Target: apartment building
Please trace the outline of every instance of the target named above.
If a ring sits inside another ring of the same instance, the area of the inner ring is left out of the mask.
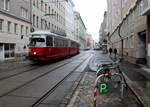
[[[107,44],[108,39],[107,36],[107,28],[106,30],[107,22],[107,12],[105,10],[104,14],[103,21],[101,24],[99,32],[99,43],[101,48],[103,44]]]
[[[147,52],[147,59],[146,57],[147,61],[147,64],[149,68],[150,66],[150,0],[144,0],[144,5],[143,3],[144,7],[142,14],[144,17],[145,15],[147,19],[146,23],[147,21],[146,29],[147,27],[147,33],[146,31],[147,38],[146,36],[147,40],[147,46],[146,44]]]
[[[93,39],[91,34],[87,33],[86,34],[86,49],[92,49],[93,47]]]
[[[32,18],[31,16],[32,22],[32,26],[31,31],[42,30],[47,30],[54,33],[59,34],[63,36],[66,36],[65,21],[65,2],[68,2],[64,0],[61,1],[57,0],[32,0],[32,10],[31,12],[32,16],[31,14]]]
[[[147,27],[146,16],[142,16],[142,14],[144,10],[146,5],[147,5],[146,0],[136,0],[131,2],[131,0],[122,0],[120,12],[122,14],[117,16],[119,17],[121,16],[121,21],[117,21],[120,19],[113,17],[112,20],[117,23],[115,26],[111,27],[113,29],[109,29],[107,26],[110,40],[110,42],[113,49],[114,47],[118,49],[120,56],[126,59],[131,62],[144,64],[148,66],[149,66],[149,58],[148,54],[149,50],[148,47],[148,43],[149,37],[147,33]],[[112,25],[112,21],[109,21],[111,19],[108,19],[108,24]],[[130,4],[130,6],[126,5],[129,4]],[[114,6],[112,5],[111,5],[112,7]],[[113,11],[115,11],[114,9]],[[116,11],[118,11],[117,9]],[[115,14],[117,15],[117,13]],[[127,3],[124,3],[125,2]],[[124,5],[126,6],[123,6]]]
[[[11,59],[15,59],[16,56],[17,58],[23,54],[26,54],[28,50],[27,46],[28,42],[28,36],[27,36],[29,32],[30,28],[30,0],[0,0],[0,61]]]
[[[135,4],[136,0],[107,0],[107,4],[108,10],[107,9],[108,20],[107,18],[108,23],[107,28],[110,33],[111,34],[115,29],[118,25],[123,19],[129,11],[131,7]]]
[[[65,24],[66,28],[65,26],[66,32],[66,34],[68,38],[75,40],[74,29],[75,28],[74,25],[74,10],[73,9],[75,5],[74,4],[72,0],[68,0],[68,2],[65,2]]]
[[[74,13],[75,27],[75,38],[78,42],[79,40],[80,45],[80,49],[85,49],[86,45],[86,28],[84,23],[80,15],[80,13],[75,11]]]

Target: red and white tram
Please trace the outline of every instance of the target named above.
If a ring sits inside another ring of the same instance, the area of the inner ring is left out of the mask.
[[[69,39],[65,37],[60,36],[56,34],[44,31],[37,31],[30,34],[29,54],[29,60],[36,61],[44,61],[53,59],[57,59],[58,58],[67,56],[79,53],[79,43],[75,41]]]

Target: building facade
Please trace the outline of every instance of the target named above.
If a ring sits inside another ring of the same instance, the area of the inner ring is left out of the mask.
[[[91,34],[87,33],[86,36],[86,49],[92,49],[93,47],[93,39]]]
[[[31,31],[42,30],[46,30],[54,33],[59,34],[63,36],[66,36],[65,27],[66,27],[65,24],[66,23],[65,20],[65,2],[66,2],[65,0],[61,2],[60,2],[56,0],[32,0],[32,7],[31,14],[32,26]]]
[[[147,38],[147,46],[146,44],[147,52],[147,64],[149,68],[150,66],[150,0],[144,0],[144,9],[142,13],[143,16],[146,16],[147,20],[146,19],[147,25],[146,26],[147,30],[146,35],[147,35],[146,40]]]
[[[107,31],[106,27],[107,23],[107,12],[105,10],[104,14],[104,18],[102,23],[101,24],[99,32],[99,42],[101,49],[102,47],[103,44],[107,44],[108,39],[107,36]]]
[[[129,0],[126,1],[128,5],[128,1],[130,5],[131,6],[127,6],[127,8],[127,9],[121,8],[122,14],[121,22],[117,22],[119,23],[114,27],[111,28],[115,30],[108,30],[110,41],[112,48],[116,47],[120,55],[121,56],[129,61],[136,63],[140,63],[145,64],[149,67],[149,62],[148,51],[149,51],[148,47],[148,43],[149,37],[147,33],[147,24],[146,20],[147,20],[145,16],[142,16],[142,14],[144,10],[146,5],[147,5],[146,0],[140,0],[132,1],[132,2]],[[122,0],[123,3],[126,0]],[[112,19],[117,21],[117,19],[113,19],[112,17]],[[108,25],[110,24],[108,21]],[[126,6],[124,6],[125,8],[126,8]],[[121,7],[123,7],[122,5]]]
[[[107,23],[108,21],[107,28],[110,34],[113,32],[118,25],[123,19],[129,11],[132,6],[134,5],[137,0],[107,0],[107,8],[108,6],[107,14],[108,16]]]
[[[74,12],[74,16],[75,20],[74,18],[75,22],[75,38],[78,42],[79,40],[80,45],[80,49],[85,49],[86,45],[86,28],[84,23],[81,17],[79,12]]]
[[[0,61],[5,60],[11,59],[15,59],[16,56],[17,58],[23,54],[26,54],[28,50],[27,48],[28,42],[28,36],[27,36],[29,32],[31,23],[30,22],[30,0],[0,0]]]
[[[75,28],[74,25],[74,10],[73,9],[75,5],[74,4],[72,0],[67,0],[69,1],[65,3],[65,18],[66,32],[67,37],[71,39],[75,40],[74,29]]]

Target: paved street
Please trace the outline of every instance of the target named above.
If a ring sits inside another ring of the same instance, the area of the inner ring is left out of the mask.
[[[70,58],[58,61],[54,63],[46,64],[38,67],[36,64],[36,68],[24,67],[21,69],[15,69],[11,71],[7,71],[7,67],[5,68],[6,74],[3,73],[5,72],[1,72],[0,89],[0,107],[29,107],[33,106],[45,107],[50,106],[54,107],[59,105],[63,100],[63,99],[68,92],[72,87],[75,81],[78,80],[84,70],[87,64],[92,56],[91,52],[81,52],[81,54],[74,56]],[[18,65],[13,65],[16,66]]]
[[[92,107],[93,105],[93,100],[94,84],[96,77],[95,70],[96,66],[94,66],[98,63],[107,63],[111,62],[111,61],[108,55],[101,53],[103,52],[97,51],[94,53],[94,57],[92,61],[90,61],[89,68],[90,68],[85,74],[79,85],[79,86],[76,91],[71,101],[68,105],[68,107]],[[129,88],[131,87],[127,87],[125,91],[125,95],[123,99],[121,98],[121,94],[120,87],[118,88],[112,88],[108,94],[98,94],[97,97],[97,107],[143,107],[143,106],[137,97],[136,95],[135,97],[135,93],[131,92],[134,91]],[[126,62],[123,62],[123,64],[121,64],[121,69],[123,72],[129,70],[124,70],[123,67],[126,68],[127,68],[128,64],[124,65],[122,65]],[[130,73],[127,75],[131,76],[132,74],[132,77],[137,78],[141,76],[141,74],[138,75],[138,77],[133,75],[132,72],[130,75]],[[132,70],[132,68],[134,67],[130,66]],[[129,82],[128,80],[127,82]],[[109,86],[111,87],[111,85]],[[137,88],[136,86],[135,88]]]
[[[3,71],[0,72],[0,107],[58,107],[56,106],[64,107],[68,106],[69,107],[93,107],[93,98],[94,84],[96,77],[96,65],[102,63],[111,63],[112,61],[109,56],[101,51],[84,51],[79,54],[69,58],[56,61],[49,62],[41,64],[34,64],[27,61],[23,62],[14,62],[14,67],[10,68],[13,63],[6,63],[0,64],[0,68],[3,68]],[[121,94],[120,87],[114,88],[110,82],[110,90],[108,94],[97,94],[97,107],[144,107],[149,107],[149,101],[148,103],[149,97],[149,81],[150,75],[148,71],[145,67],[138,65],[133,64],[128,62],[124,60],[120,65],[121,70],[124,72],[125,77],[127,81],[128,86],[125,91],[124,99],[121,98]],[[2,67],[6,64],[8,67]]]

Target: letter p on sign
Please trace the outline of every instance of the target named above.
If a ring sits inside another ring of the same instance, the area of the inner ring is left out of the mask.
[[[103,94],[107,94],[109,91],[109,87],[108,83],[100,83],[100,87],[99,85],[100,89],[99,87],[99,93]]]

